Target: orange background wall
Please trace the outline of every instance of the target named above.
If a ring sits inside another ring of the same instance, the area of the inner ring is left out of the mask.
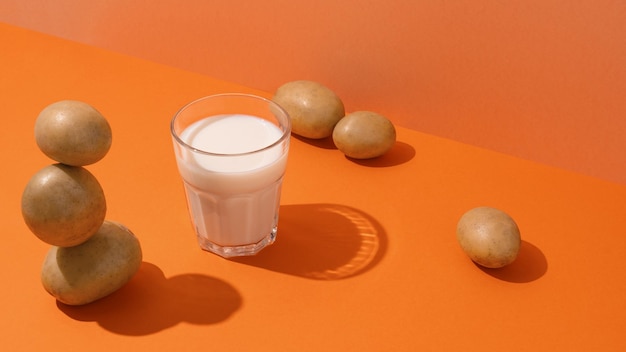
[[[293,1],[285,0],[242,1],[178,0],[124,0],[94,1],[70,0],[0,0],[0,21],[21,26],[269,91],[292,79],[312,79],[328,85],[342,97],[348,111],[372,109],[386,115],[399,125],[626,184],[626,2],[603,0],[589,1],[547,0],[502,1],[342,0]]]

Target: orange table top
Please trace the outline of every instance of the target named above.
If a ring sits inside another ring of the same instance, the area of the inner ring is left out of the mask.
[[[178,108],[197,97],[220,92],[237,91],[270,96],[268,93],[6,25],[0,25],[3,53],[0,57],[0,93],[5,126],[1,131],[1,219],[6,241],[0,249],[4,290],[0,297],[2,345],[5,350],[81,349],[100,350],[198,350],[203,349],[324,351],[379,350],[623,350],[626,346],[623,334],[626,329],[626,265],[621,260],[626,250],[626,186],[612,183],[398,127],[398,142],[390,153],[379,159],[354,163],[329,145],[313,145],[293,137],[276,243],[255,257],[227,260],[200,250],[193,236],[167,125]],[[138,274],[125,287],[108,297],[81,308],[60,305],[42,289],[38,275],[48,247],[29,232],[20,215],[20,195],[27,181],[37,170],[52,162],[38,150],[33,137],[33,121],[44,106],[61,99],[84,100],[105,114],[113,129],[113,146],[104,160],[88,167],[104,187],[108,206],[107,218],[125,223],[141,240],[145,260]],[[497,270],[480,269],[465,256],[456,242],[455,226],[462,213],[480,204],[504,209],[518,222],[523,240],[520,256],[511,266]]]

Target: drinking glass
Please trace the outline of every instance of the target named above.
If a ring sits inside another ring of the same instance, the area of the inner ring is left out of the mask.
[[[290,141],[291,121],[287,112],[271,100],[256,95],[232,93],[203,97],[182,107],[171,120],[171,131],[177,164],[183,183],[191,219],[200,248],[224,257],[253,255],[274,242],[276,238],[282,182],[285,172]]]

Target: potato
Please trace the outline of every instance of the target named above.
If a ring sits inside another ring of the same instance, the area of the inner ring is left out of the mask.
[[[140,243],[133,233],[121,224],[106,220],[96,234],[87,241],[78,246],[70,247],[62,247],[54,246],[49,250],[42,267],[41,280],[45,290],[61,302],[70,305],[83,305],[100,299],[114,292],[126,284],[137,273],[142,261],[142,253]]]
[[[85,241],[99,229],[106,215],[106,202],[104,192],[97,179],[85,168],[58,164],[54,164],[45,167],[39,171],[29,180],[22,194],[21,205],[22,214],[25,222],[31,231],[40,239],[49,244],[59,246],[75,246]]]
[[[383,155],[395,144],[396,138],[396,133],[394,125],[388,119],[381,115],[370,111],[357,111],[347,115],[338,122],[335,127],[332,135],[335,146],[347,156],[356,159],[367,159],[377,157]]]
[[[88,104],[80,101],[65,100],[51,104],[41,111],[35,122],[35,139],[38,146],[45,155],[58,162],[74,166],[83,166],[95,163],[104,157],[110,149],[112,141],[112,132],[108,122],[97,110]]]
[[[292,121],[292,132],[303,137],[314,139],[321,139],[331,136],[334,126],[345,114],[344,105],[340,98],[331,90],[325,86],[316,82],[304,80],[299,80],[286,83],[278,88],[273,97],[272,100],[282,107],[290,116]]]
[[[521,240],[519,228],[513,219],[507,214],[501,210],[489,207],[480,207],[469,210],[460,219],[457,226],[457,239],[462,249],[472,260],[478,264],[488,268],[498,268],[503,267],[513,262],[517,257],[521,244]]]

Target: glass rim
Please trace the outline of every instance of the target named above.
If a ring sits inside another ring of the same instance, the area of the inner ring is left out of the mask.
[[[265,151],[273,148],[277,146],[287,139],[288,139],[291,133],[291,119],[288,113],[278,104],[272,100],[261,96],[245,93],[220,93],[202,97],[194,100],[181,107],[174,115],[170,123],[170,132],[172,136],[178,144],[193,152],[208,156],[227,157],[233,157],[249,155]],[[221,153],[211,152],[194,147],[181,139],[179,135],[175,130],[175,122],[182,112],[191,106],[199,102],[220,97],[236,97],[251,98],[268,103],[268,105],[275,107],[286,117],[286,122],[285,127],[282,131],[281,137],[269,145],[262,148],[250,151],[237,153]]]

